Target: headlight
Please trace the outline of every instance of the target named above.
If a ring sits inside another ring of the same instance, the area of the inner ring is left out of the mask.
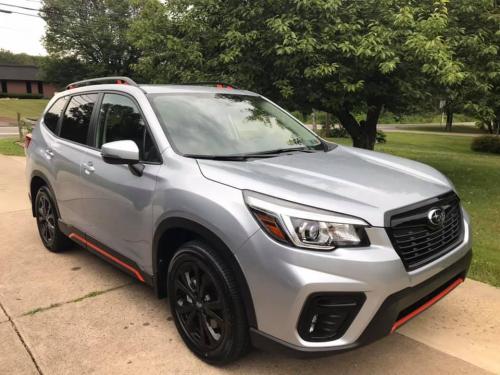
[[[247,205],[263,229],[273,238],[278,241],[294,245],[301,248],[321,250],[331,250],[338,247],[344,247],[363,246],[369,244],[364,228],[369,225],[363,220],[353,217],[300,205],[254,192],[244,191],[244,198]]]

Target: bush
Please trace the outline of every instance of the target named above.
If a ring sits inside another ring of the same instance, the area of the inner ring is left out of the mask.
[[[376,134],[376,143],[384,143],[384,145],[387,141],[386,139],[386,135],[383,131],[379,130],[378,130]]]
[[[324,134],[324,131],[322,135],[322,136],[326,137],[341,138],[350,138],[350,136],[346,129],[340,126],[336,126],[331,128],[329,134]],[[378,130],[376,134],[376,143],[380,143],[382,144],[387,142],[386,138],[386,134],[382,131]]]
[[[471,144],[471,148],[473,151],[493,153],[500,154],[500,136],[481,136],[473,139]]]
[[[332,127],[329,133],[331,134],[326,135],[327,137],[342,138],[348,138],[350,137],[346,129],[342,127]]]
[[[23,94],[5,93],[0,93],[0,98],[22,99],[42,99],[44,95],[40,94]]]

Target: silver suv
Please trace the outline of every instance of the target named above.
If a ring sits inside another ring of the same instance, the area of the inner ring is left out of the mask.
[[[260,95],[226,85],[138,85],[126,77],[109,77],[73,83],[50,101],[27,149],[27,178],[33,211],[44,246],[57,253],[76,243],[152,287],[160,298],[168,296],[171,312],[182,340],[199,358],[216,365],[238,359],[251,346],[281,349],[300,355],[340,352],[367,344],[390,333],[448,293],[465,279],[471,259],[471,233],[469,220],[450,181],[439,172],[423,164],[393,156],[328,143],[317,136],[286,111]]]

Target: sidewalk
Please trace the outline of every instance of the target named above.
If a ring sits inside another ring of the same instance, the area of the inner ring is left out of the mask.
[[[217,374],[221,373],[270,374],[365,374],[475,374],[500,373],[500,290],[469,279],[443,300],[401,328],[399,332],[369,346],[343,354],[310,360],[297,360],[271,353],[255,351],[237,363],[221,369],[209,366],[195,358],[186,348],[178,336],[166,301],[156,299],[153,291],[77,246],[72,250],[61,254],[53,254],[45,250],[38,237],[35,222],[31,215],[24,179],[24,158],[0,156],[0,279],[0,374],[141,374],[192,373]]]

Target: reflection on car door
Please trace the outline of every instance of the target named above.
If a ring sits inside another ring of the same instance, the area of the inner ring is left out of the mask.
[[[105,93],[96,119],[95,148],[86,150],[82,160],[82,194],[84,210],[85,231],[92,238],[141,265],[151,263],[150,254],[152,243],[152,204],[156,183],[156,177],[161,166],[160,157],[137,105],[130,97],[118,94]],[[102,144],[120,140],[132,140],[138,145],[142,162],[145,166],[142,177],[132,174],[128,166],[107,164],[102,159],[100,152]]]
[[[60,138],[51,145],[50,150],[53,155],[52,159],[56,173],[54,177],[54,188],[61,217],[64,222],[78,228],[83,227],[82,214],[80,166],[83,153],[87,146],[90,123],[94,106],[98,96],[97,94],[84,94],[72,96],[63,114],[58,133]]]

